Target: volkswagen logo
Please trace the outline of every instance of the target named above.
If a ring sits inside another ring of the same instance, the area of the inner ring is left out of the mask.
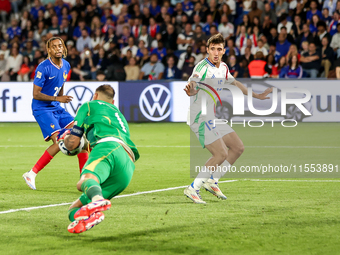
[[[139,99],[139,106],[142,113],[146,118],[152,121],[161,121],[165,119],[169,116],[171,112],[170,103],[171,95],[170,90],[166,87],[160,84],[154,84],[145,88],[142,92]]]
[[[65,109],[73,116],[75,116],[79,107],[84,103],[92,100],[93,94],[93,93],[90,89],[85,86],[81,85],[78,85],[71,88],[71,89],[67,91],[66,95],[71,96],[73,97],[72,101],[68,103],[65,103]]]

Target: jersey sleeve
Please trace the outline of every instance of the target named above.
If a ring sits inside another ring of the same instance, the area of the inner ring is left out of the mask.
[[[192,81],[196,81],[196,82],[201,80],[203,77],[206,70],[206,68],[200,68],[200,63],[198,63],[194,68],[192,75],[189,77],[188,82]]]
[[[74,120],[75,121],[74,124],[75,126],[82,127],[83,129],[85,119],[90,111],[90,106],[88,101],[87,103],[83,104],[78,110]]]
[[[46,73],[47,75],[45,67],[42,65],[38,65],[38,66],[35,72],[34,81],[34,85],[36,85],[40,87],[43,87],[46,79]]]

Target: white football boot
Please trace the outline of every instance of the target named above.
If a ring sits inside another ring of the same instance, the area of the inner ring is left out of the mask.
[[[227,198],[221,191],[219,187],[217,182],[215,182],[215,180],[210,178],[208,181],[203,184],[203,188],[207,191],[208,191],[212,194],[218,198],[223,199],[221,200],[226,200]]]
[[[31,169],[31,171],[24,173],[22,177],[23,177],[26,183],[31,189],[36,190],[35,181],[36,175],[38,174],[35,174]]]
[[[200,204],[206,204],[206,202],[202,200],[202,199],[199,193],[199,190],[195,190],[191,185],[187,187],[184,191],[184,195],[188,197],[190,199],[195,203]]]

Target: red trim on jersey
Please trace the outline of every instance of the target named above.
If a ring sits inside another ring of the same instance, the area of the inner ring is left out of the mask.
[[[63,61],[61,61],[61,66],[60,67],[53,63],[53,61],[49,58],[48,58],[51,64],[57,68],[59,71],[61,67],[62,69],[63,65]]]

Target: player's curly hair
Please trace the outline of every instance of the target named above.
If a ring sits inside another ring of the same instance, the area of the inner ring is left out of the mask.
[[[225,40],[222,35],[223,34],[219,33],[217,34],[212,36],[208,39],[207,44],[207,48],[209,48],[210,44],[220,44],[222,43],[224,48],[225,44]]]
[[[62,42],[63,48],[63,53],[62,53],[64,58],[68,57],[67,56],[67,47],[66,47],[64,42],[63,39],[62,39],[59,37],[53,37],[49,39],[46,43],[46,47],[48,54],[49,59],[51,57],[49,52],[48,51],[49,48],[50,50],[51,42],[55,40],[60,40]]]

